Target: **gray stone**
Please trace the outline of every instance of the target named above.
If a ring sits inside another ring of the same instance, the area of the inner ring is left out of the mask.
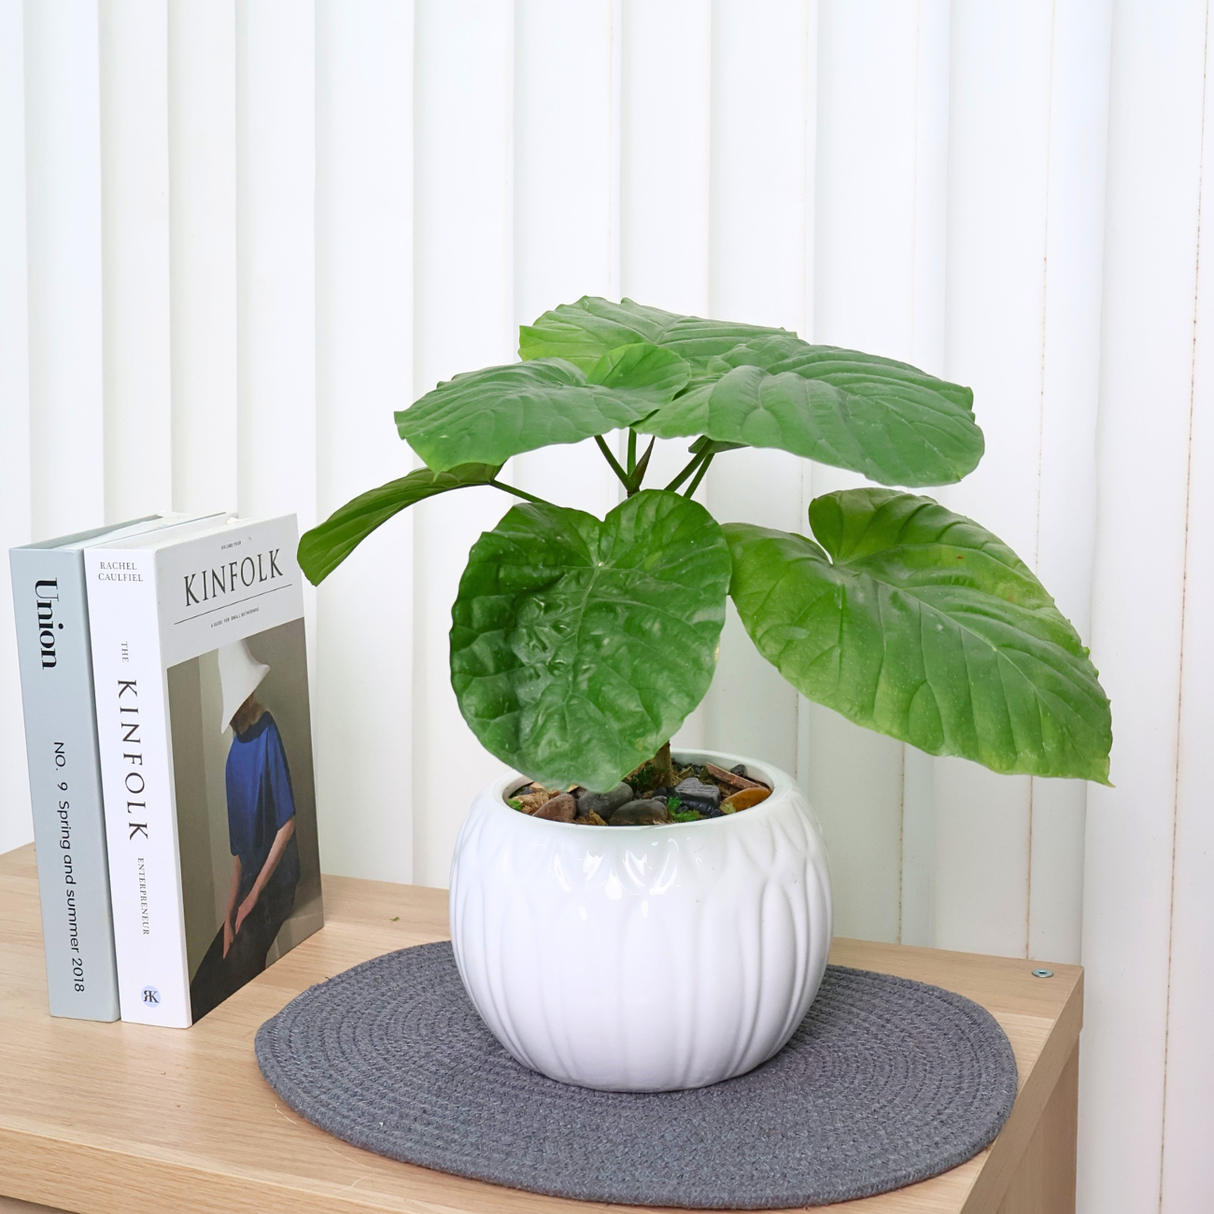
[[[671,822],[670,815],[666,803],[653,799],[642,799],[629,802],[616,809],[608,821],[608,825],[615,826],[650,825]]]
[[[689,777],[682,781],[675,787],[674,792],[683,804],[697,807],[708,806],[714,809],[718,808],[720,803],[720,789],[717,785],[705,783],[694,777]]]
[[[578,798],[578,814],[584,816],[595,813],[605,820],[609,820],[614,812],[623,805],[633,800],[635,791],[625,782],[621,782],[607,792],[597,793],[584,790]]]

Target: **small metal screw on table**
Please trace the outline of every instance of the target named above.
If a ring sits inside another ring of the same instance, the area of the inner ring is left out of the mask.
[[[1050,978],[1054,976],[1052,970],[1044,968],[1040,968],[1032,971],[1033,977],[1044,978]]]

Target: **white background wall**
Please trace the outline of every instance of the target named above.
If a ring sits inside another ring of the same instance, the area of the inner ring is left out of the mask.
[[[839,930],[848,935],[1085,963],[1089,988],[1082,1060],[1081,1209],[1102,1214],[1213,1209],[1214,971],[1214,759],[1202,729],[1214,720],[1214,286],[1202,226],[1203,181],[1214,169],[1206,87],[1209,0],[960,0],[52,0],[0,1],[0,542],[15,544],[163,508],[295,511],[306,528],[356,492],[413,467],[390,414],[451,373],[514,357],[517,324],[586,292],[795,329],[812,340],[869,348],[973,385],[989,451],[977,474],[938,496],[990,526],[1036,568],[1091,645],[1114,706],[1113,789],[994,775],[960,761],[934,761],[804,703],[758,660],[732,617],[713,690],[681,735],[795,769],[822,815],[832,849]],[[308,601],[323,853],[328,871],[441,885],[467,798],[496,769],[461,721],[446,679],[449,607],[468,546],[509,504],[488,488],[440,498],[387,525]],[[800,529],[809,497],[852,479],[772,452],[735,452],[717,460],[703,494],[717,515]],[[0,604],[0,851],[31,837],[8,589]],[[617,500],[613,478],[587,445],[516,458],[516,483],[601,513]]]

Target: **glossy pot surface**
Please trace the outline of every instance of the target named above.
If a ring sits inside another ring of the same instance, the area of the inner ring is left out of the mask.
[[[755,807],[719,818],[663,826],[593,827],[532,818],[507,806],[503,798],[525,781],[514,773],[494,781],[475,799],[456,843],[450,882],[450,918],[455,957],[466,989],[487,1026],[517,1061],[556,1080],[606,1090],[653,1091],[699,1087],[747,1072],[779,1051],[806,1014],[824,974],[832,931],[830,877],[819,822],[793,779],[779,769],[735,755],[681,751],[681,763],[745,764],[749,774],[773,786],[771,796]]]

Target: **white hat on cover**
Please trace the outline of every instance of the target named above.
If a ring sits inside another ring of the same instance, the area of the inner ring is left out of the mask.
[[[259,685],[271,668],[254,658],[245,640],[241,640],[217,648],[217,655],[222,695],[222,714],[221,731],[226,730],[240,707]]]

